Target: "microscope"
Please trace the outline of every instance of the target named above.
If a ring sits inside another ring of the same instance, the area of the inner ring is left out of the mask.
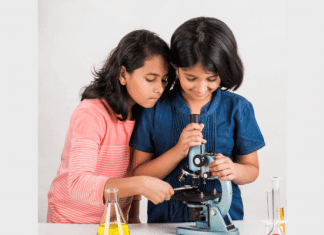
[[[190,148],[188,153],[189,167],[184,167],[179,178],[179,182],[184,182],[188,176],[192,176],[192,186],[185,185],[184,190],[179,193],[174,194],[171,198],[173,199],[180,200],[187,204],[188,208],[191,212],[189,218],[196,221],[195,227],[178,227],[176,233],[184,235],[194,235],[201,234],[208,235],[212,234],[217,235],[240,235],[239,230],[235,227],[231,218],[228,212],[232,202],[232,186],[230,181],[220,181],[222,192],[217,192],[215,188],[212,192],[204,192],[199,189],[200,178],[202,178],[205,185],[206,180],[218,180],[218,177],[213,177],[209,171],[209,164],[215,160],[216,153],[212,152],[211,153],[205,152],[205,145],[203,144],[198,146],[194,146]],[[190,123],[194,122],[199,123],[200,114],[190,114]]]

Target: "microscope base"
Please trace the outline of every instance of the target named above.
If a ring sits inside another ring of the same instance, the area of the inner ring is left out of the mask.
[[[178,227],[176,233],[176,234],[187,235],[238,235],[240,234],[238,229],[236,228],[233,230],[225,232],[219,231],[213,231],[209,229],[204,229],[192,228]]]

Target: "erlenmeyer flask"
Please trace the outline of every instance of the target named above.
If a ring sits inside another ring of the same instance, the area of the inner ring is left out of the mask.
[[[105,190],[106,198],[106,205],[104,213],[102,217],[98,228],[97,235],[130,235],[128,227],[125,219],[121,209],[119,205],[117,195],[118,189],[114,188],[110,188],[110,189]]]

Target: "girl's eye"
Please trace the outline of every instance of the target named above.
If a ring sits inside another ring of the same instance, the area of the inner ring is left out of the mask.
[[[153,82],[154,80],[155,79],[150,80],[150,79],[145,78],[147,82]]]
[[[213,76],[206,79],[210,82],[213,82],[217,80],[219,76],[218,74],[217,74]]]
[[[215,75],[207,79],[209,82],[213,82],[217,80],[219,76],[219,74],[217,73],[215,74],[213,74]]]
[[[194,78],[190,78],[186,77],[188,81],[194,81],[196,79]]]

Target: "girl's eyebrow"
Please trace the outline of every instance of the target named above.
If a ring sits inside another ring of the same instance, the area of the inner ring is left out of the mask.
[[[145,74],[147,75],[156,76],[160,76],[158,74],[151,72],[149,73]]]
[[[216,77],[217,78],[219,76],[215,75],[213,75],[208,77],[207,78],[207,79]]]
[[[197,77],[193,75],[188,73],[185,73],[186,76],[195,77]]]
[[[207,78],[207,79],[215,77],[219,76],[217,75],[219,74],[214,74],[208,77]],[[186,76],[195,77],[197,77],[193,75],[188,73],[185,73]]]
[[[160,75],[152,72],[148,73],[146,75],[154,76],[158,76]],[[162,77],[168,76],[168,73],[167,73]]]

